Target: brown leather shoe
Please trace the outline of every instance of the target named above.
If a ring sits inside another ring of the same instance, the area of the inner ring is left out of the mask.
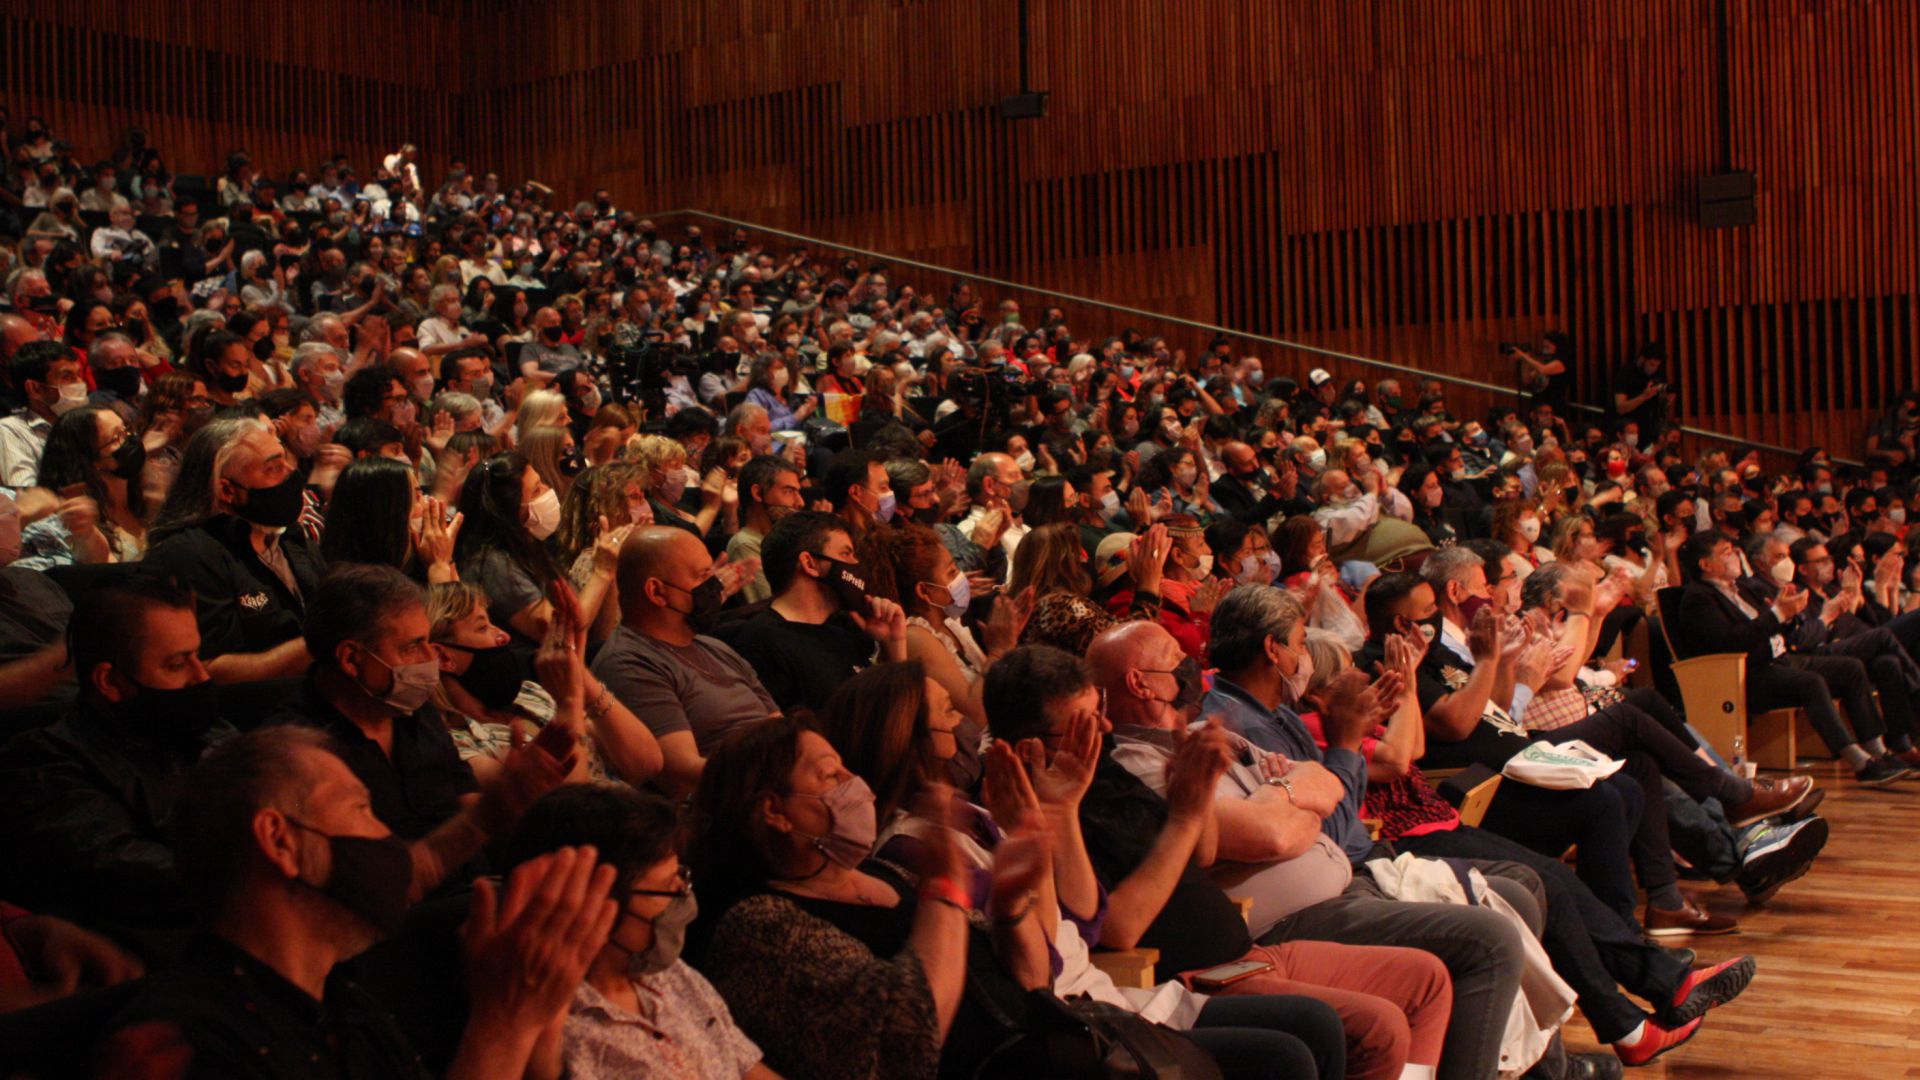
[[[1736,829],[1760,820],[1790,811],[1813,791],[1813,780],[1807,775],[1795,775],[1780,779],[1763,778],[1752,781],[1753,794],[1745,803],[1725,809],[1732,826]]]
[[[1684,906],[1678,910],[1665,910],[1648,907],[1644,913],[1643,926],[1646,936],[1654,938],[1690,935],[1709,936],[1730,934],[1738,931],[1737,921],[1730,917],[1710,914],[1698,906],[1690,896],[1683,896]]]

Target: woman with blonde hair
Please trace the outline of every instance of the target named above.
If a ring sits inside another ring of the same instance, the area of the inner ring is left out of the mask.
[[[572,433],[565,427],[541,427],[528,432],[518,448],[548,485],[553,488],[563,502],[572,486],[574,477],[580,472],[581,465]]]
[[[549,427],[568,427],[569,417],[565,396],[556,390],[538,389],[527,393],[523,399],[514,422],[514,446],[523,446],[527,435],[538,428]]]
[[[699,488],[701,505],[699,512],[690,514],[679,505],[688,487],[694,483],[696,475],[688,465],[687,448],[678,441],[659,435],[638,435],[628,442],[627,459],[647,467],[649,475],[647,482],[648,499],[656,523],[684,529],[704,539],[720,516],[726,491],[734,486],[719,469],[710,474]]]
[[[560,528],[556,534],[560,565],[565,569],[568,580],[581,591],[583,602],[594,593],[596,563],[603,558],[602,549],[609,549],[617,563],[618,549],[635,526],[652,524],[651,509],[645,498],[646,470],[633,462],[615,462],[586,469],[577,476],[563,501]],[[619,622],[617,582],[609,582],[595,599],[598,608],[589,620],[591,640],[600,641],[610,637]]]
[[[645,783],[661,770],[663,755],[650,730],[584,666],[579,652],[545,648],[534,659],[510,644],[510,636],[490,621],[486,591],[468,582],[449,582],[429,587],[426,600],[430,639],[442,674],[435,697],[455,746],[483,784],[498,774],[515,741],[513,726],[543,727],[555,717],[557,703],[542,681],[547,665],[559,662],[572,666],[571,679],[581,686],[586,726],[576,733],[586,749],[572,781],[616,777],[636,786]]]

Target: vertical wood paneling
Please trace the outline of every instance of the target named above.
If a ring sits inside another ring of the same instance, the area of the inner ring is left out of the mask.
[[[698,208],[1122,303],[1503,383],[1514,376],[1495,344],[1561,327],[1581,341],[1581,396],[1606,401],[1608,370],[1643,339],[1665,340],[1689,420],[1781,444],[1850,446],[1891,394],[1920,381],[1920,0],[1730,0],[1731,165],[1758,176],[1757,226],[1709,233],[1691,221],[1693,184],[1718,166],[1715,0],[1601,0],[1545,5],[1523,0],[1180,0],[1033,0],[1033,79],[1052,94],[1046,120],[1002,122],[992,104],[1016,89],[1015,0],[669,0],[612,6],[599,0],[348,0],[318,7],[281,0],[193,0],[173,7],[76,0],[27,15],[0,15],[0,82],[16,116],[40,111],[76,144],[103,150],[126,125],[144,124],[182,172],[216,170],[230,148],[245,146],[275,174],[341,150],[360,163],[411,139],[434,172],[454,154],[510,177],[538,177],[570,201],[605,185],[627,206]]]

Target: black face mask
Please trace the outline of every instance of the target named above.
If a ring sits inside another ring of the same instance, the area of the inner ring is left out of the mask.
[[[101,388],[110,392],[125,401],[131,402],[139,398],[141,386],[141,378],[139,370],[131,365],[113,369],[96,369],[96,378]]]
[[[485,706],[495,710],[504,710],[513,704],[527,676],[527,667],[524,654],[510,643],[486,649],[472,649],[442,642],[442,648],[458,649],[469,654],[471,660],[466,672],[456,677],[459,684]]]
[[[155,320],[163,324],[173,322],[178,313],[178,299],[169,295],[157,299],[151,300],[148,304],[149,315]]]
[[[138,695],[113,706],[114,715],[128,727],[146,734],[163,743],[183,749],[198,749],[201,739],[219,720],[219,692],[216,684],[210,679],[177,689],[158,689],[137,683]]]
[[[382,939],[396,935],[404,923],[412,880],[412,858],[407,844],[395,835],[377,839],[327,834],[288,816],[289,824],[328,839],[332,865],[325,885],[311,886],[349,909],[379,932]]]
[[[826,558],[830,566],[822,580],[835,595],[844,611],[866,615],[868,611],[869,584],[870,576],[864,564],[859,561],[845,562]]]
[[[117,447],[112,455],[114,459],[113,474],[124,481],[133,482],[139,478],[147,458],[147,454],[143,441],[137,436],[130,436]]]
[[[235,375],[215,374],[215,382],[218,387],[228,394],[236,394],[245,389],[248,383],[248,374],[243,373]]]
[[[550,342],[558,342],[562,335],[562,327],[558,326],[549,326],[542,329],[541,333],[543,338]]]
[[[256,358],[264,361],[271,357],[274,351],[274,342],[270,336],[261,338],[253,343],[252,349]]]
[[[1200,664],[1196,659],[1185,655],[1171,672],[1178,686],[1175,697],[1168,703],[1183,711],[1197,708],[1205,693],[1205,689]]]
[[[562,475],[569,477],[577,476],[584,469],[584,462],[578,451],[562,457],[557,464]]]
[[[232,511],[246,521],[265,527],[284,528],[294,525],[303,509],[304,481],[299,472],[291,472],[279,485],[263,488],[248,488],[248,501]]]
[[[690,627],[697,632],[703,632],[714,624],[724,602],[723,589],[720,579],[711,577],[689,591],[664,582],[668,588],[686,592],[691,602],[690,610],[681,613],[686,617]]]

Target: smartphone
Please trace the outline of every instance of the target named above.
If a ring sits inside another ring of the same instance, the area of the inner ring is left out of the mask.
[[[1636,670],[1639,665],[1637,659],[1629,657],[1625,659],[1624,664],[1625,671],[1630,672]]]
[[[1192,974],[1191,981],[1195,989],[1208,992],[1218,991],[1250,977],[1273,970],[1273,964],[1265,961],[1239,961],[1202,970]]]
[[[572,753],[577,740],[571,731],[562,724],[550,723],[541,728],[532,741],[533,745],[537,746],[556,762],[564,763]]]

